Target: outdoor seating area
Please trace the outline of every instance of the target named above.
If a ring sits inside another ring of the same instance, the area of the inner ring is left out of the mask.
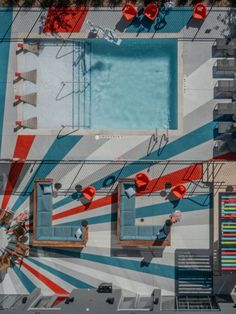
[[[49,179],[42,179],[40,180],[36,180],[34,184],[34,201],[33,224],[33,239],[32,244],[33,246],[56,247],[85,247],[88,240],[88,225],[85,221],[80,223],[76,226],[69,224],[65,226],[52,226],[52,215],[53,180]]]
[[[149,226],[135,226],[135,208],[136,188],[135,179],[120,179],[118,187],[118,199],[117,222],[117,235],[118,243],[122,246],[139,246],[143,247],[160,246],[164,247],[170,245],[171,241],[171,232],[169,229],[166,236],[159,240],[158,235],[163,227],[162,225],[158,226],[151,225]],[[163,220],[163,226],[165,223]]]
[[[26,226],[24,218],[16,220],[14,218],[14,212],[8,209],[1,209],[0,219],[1,229],[1,236],[3,237],[0,241],[8,243],[6,247],[0,249],[2,254],[0,257],[0,271],[1,275],[5,276],[8,271],[8,269],[13,267],[16,263],[20,265],[25,257],[29,255],[29,247],[27,243],[28,236],[27,238],[28,229]]]
[[[0,9],[1,48],[0,135],[0,310],[26,311],[38,314],[55,310],[63,312],[112,314],[118,312],[134,314],[150,311],[154,313],[221,312],[234,313],[236,300],[236,50],[236,8],[231,0],[184,1],[170,0],[83,2],[24,3],[13,0],[13,5]]]
[[[151,193],[146,190],[148,184],[147,180],[148,176],[144,172],[136,175],[136,179],[120,179],[118,186],[118,198],[117,221],[117,235],[118,243],[122,246],[146,247],[157,246],[163,247],[171,245],[171,225],[181,220],[181,212],[177,211],[174,213],[170,213],[168,220],[164,219],[160,225],[148,225],[136,224],[136,208],[137,198],[145,198],[148,192],[150,198]],[[184,195],[187,189],[182,185],[177,185],[171,189],[167,197],[171,201],[180,200]],[[158,202],[155,206],[158,212]]]

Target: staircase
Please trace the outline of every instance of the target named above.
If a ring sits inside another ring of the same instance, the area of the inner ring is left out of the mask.
[[[212,263],[212,259],[210,255],[208,250],[176,250],[176,293],[178,296],[183,295],[211,295],[213,292],[213,282]]]
[[[220,193],[220,249],[221,257],[220,255],[221,271],[236,271],[236,192],[228,193]]]

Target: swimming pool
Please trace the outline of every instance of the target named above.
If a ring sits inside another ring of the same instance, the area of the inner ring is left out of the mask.
[[[91,47],[91,129],[100,130],[150,130],[177,129],[177,108],[178,104],[177,89],[177,40],[173,39],[124,39],[119,47],[100,40],[93,40]]]
[[[58,130],[63,125],[81,130],[99,132],[103,131],[108,132],[150,131],[161,130],[176,130],[178,126],[178,44],[176,39],[123,39],[121,45],[117,46],[101,39],[88,39],[61,43],[56,40],[44,40],[40,43],[42,50],[38,56],[28,53],[18,57],[19,72],[37,69],[37,81],[35,85],[30,82],[21,82],[18,93],[25,94],[37,92],[37,107],[25,103],[22,107],[23,113],[17,119],[21,121],[36,116],[38,120],[38,129]]]

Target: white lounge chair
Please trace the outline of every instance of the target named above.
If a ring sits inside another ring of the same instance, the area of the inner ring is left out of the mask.
[[[37,129],[37,117],[33,117],[31,118],[30,118],[26,120],[21,121],[20,126],[24,128],[35,129]]]
[[[33,53],[37,55],[39,55],[40,50],[40,46],[39,43],[33,43],[29,44],[23,43],[18,43],[17,46],[18,48],[23,49],[24,52],[29,52]]]
[[[17,95],[15,97],[16,100],[21,101],[25,103],[31,104],[32,105],[36,107],[37,105],[37,93],[35,92],[33,93],[32,93],[25,95],[21,96]]]
[[[30,81],[31,82],[36,83],[37,79],[37,71],[36,69],[31,71],[25,72],[17,72],[16,71],[15,76],[24,80]]]
[[[222,115],[227,114],[236,114],[236,102],[233,102],[229,103],[217,103],[216,107],[217,113]]]
[[[120,45],[122,41],[121,39],[116,37],[116,35],[114,31],[109,29],[105,29],[104,32],[103,38],[108,41],[114,44],[119,46]]]

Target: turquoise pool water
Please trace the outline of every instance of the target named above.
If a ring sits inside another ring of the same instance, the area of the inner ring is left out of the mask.
[[[167,129],[176,129],[177,127],[177,64],[177,40],[173,39],[124,39],[119,47],[103,40],[91,40],[90,75],[90,87],[91,107],[90,128],[94,130],[144,130]]]

